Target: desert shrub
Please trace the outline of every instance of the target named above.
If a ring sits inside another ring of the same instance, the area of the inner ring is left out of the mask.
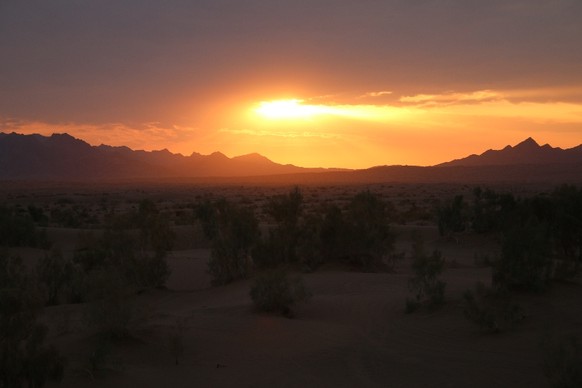
[[[37,321],[39,309],[41,303],[34,282],[27,274],[25,268],[19,259],[0,253],[0,387],[21,387],[26,383],[30,387],[42,387],[47,380],[58,381],[62,380],[65,361],[55,347],[45,344],[47,327]]]
[[[88,325],[97,329],[99,335],[109,338],[123,338],[129,336],[131,324],[133,323],[134,313],[132,304],[130,299],[132,292],[121,275],[113,269],[108,270],[96,270],[91,272],[88,278],[88,302],[85,314],[85,318]]]
[[[543,365],[545,374],[552,388],[573,388],[582,386],[582,346],[577,337],[573,336],[566,338],[557,339],[548,334],[542,341],[541,345],[543,356]]]
[[[474,257],[474,262],[475,266],[480,267],[490,267],[493,265],[494,261],[491,257],[489,253],[479,253],[475,252]]]
[[[35,227],[32,217],[28,212],[21,212],[15,207],[0,205],[0,246],[20,246],[41,247],[45,248],[50,245],[44,231]]]
[[[582,267],[582,190],[570,185],[565,185],[558,188],[552,193],[552,197],[554,204],[554,224],[552,229],[554,240],[553,238],[557,260],[557,265],[555,269],[554,276],[559,279],[564,280],[569,280],[574,278],[579,275]]]
[[[139,213],[116,217],[109,215],[106,228],[102,235],[96,235],[92,233],[81,233],[73,261],[86,273],[96,270],[98,271],[114,269],[122,275],[127,283],[137,289],[159,288],[164,285],[170,273],[170,269],[166,260],[167,251],[171,249],[173,237],[168,220],[156,210],[155,204],[146,201],[140,205]],[[138,227],[137,231],[129,228]]]
[[[117,355],[111,338],[104,335],[97,335],[92,340],[92,342],[88,348],[88,352],[78,368],[77,371],[88,376],[92,381],[104,373],[110,371],[123,371],[124,365],[121,358]]]
[[[337,205],[327,205],[323,210],[323,217],[319,235],[321,244],[321,251],[326,261],[332,261],[340,259],[347,254],[348,235],[349,233],[343,212]]]
[[[279,312],[286,316],[291,317],[293,313],[291,309],[294,304],[306,301],[311,297],[311,294],[306,288],[301,277],[297,276],[290,276],[286,270],[282,269],[276,269],[272,270],[268,270],[258,275],[251,287],[250,291],[250,295],[252,299],[259,311],[270,312]]]
[[[507,230],[504,234],[502,242],[500,259],[495,263],[493,271],[493,282],[496,287],[504,287],[510,289],[522,289],[530,291],[543,291],[551,280],[552,263],[550,239],[548,225],[540,222],[535,218],[531,218],[523,224],[516,225]]]
[[[385,260],[387,256],[393,249],[394,237],[390,232],[389,227],[389,218],[392,211],[391,205],[369,191],[364,191],[353,197],[347,209],[345,216],[345,225],[346,229],[343,234],[346,238],[348,259],[351,264],[364,270],[373,272],[386,269]]]
[[[139,203],[138,211],[136,217],[136,224],[140,232],[140,246],[142,250],[149,250],[154,252],[156,256],[163,256],[172,249],[173,243],[175,236],[172,230],[167,216],[161,213],[154,202],[150,200],[144,200]]]
[[[414,295],[414,299],[407,301],[407,310],[411,309],[408,305],[413,306],[412,301],[415,301],[418,307],[424,303],[430,308],[438,307],[444,303],[444,293],[446,284],[438,278],[444,268],[445,262],[440,251],[434,250],[431,255],[427,255],[424,250],[424,243],[420,234],[413,234],[413,257],[412,268],[414,275],[409,280],[409,289]]]
[[[507,223],[510,218],[512,218],[518,204],[512,194],[507,193],[499,194],[490,189],[482,189],[478,187],[473,190],[474,195],[471,214],[471,227],[475,232],[484,234],[489,233],[500,232]]]
[[[74,270],[72,262],[64,258],[62,252],[57,249],[53,249],[38,262],[36,270],[38,280],[45,286],[47,293],[47,305],[54,305],[59,303],[61,294],[71,285]]]
[[[322,251],[321,236],[322,220],[319,215],[309,215],[303,220],[297,244],[296,250],[297,258],[303,272],[312,272],[324,263],[324,257]]]
[[[265,211],[275,223],[275,227],[270,229],[267,244],[274,253],[267,262],[275,266],[297,262],[297,248],[301,233],[301,227],[300,223],[303,210],[303,196],[298,187],[294,187],[288,194],[271,197],[266,205]],[[262,264],[259,260],[258,265]]]
[[[210,259],[208,263],[208,272],[213,276],[212,285],[221,285],[229,283],[237,279],[247,278],[252,268],[251,251],[259,236],[258,222],[253,212],[249,209],[235,205],[223,199],[213,203],[208,201],[199,204],[197,208],[197,216],[201,221],[205,234],[212,242]]]
[[[183,319],[178,319],[175,323],[170,329],[167,335],[168,345],[169,350],[175,363],[175,365],[179,365],[180,360],[183,356],[184,352],[184,341],[185,323]]]
[[[413,298],[407,298],[405,302],[405,313],[408,314],[412,313],[416,311],[421,307],[421,303],[417,300]]]
[[[38,207],[30,203],[27,207],[28,212],[32,218],[33,222],[39,225],[40,226],[47,226],[48,224],[48,217],[44,214],[44,210],[42,207]]]
[[[513,302],[510,294],[502,290],[487,289],[482,284],[478,284],[474,290],[467,290],[463,295],[463,302],[462,306],[465,317],[470,321],[479,326],[481,330],[496,333],[512,328],[523,319],[523,313],[519,305]]]
[[[462,195],[457,195],[450,201],[437,208],[437,216],[439,232],[441,236],[444,236],[452,233],[456,233],[464,231],[466,227],[467,219],[465,212],[466,205]]]

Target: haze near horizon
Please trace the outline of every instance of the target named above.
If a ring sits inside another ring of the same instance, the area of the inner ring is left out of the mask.
[[[134,1],[75,3],[60,0],[0,3],[0,122],[0,132],[39,133],[67,132],[92,144],[126,145],[134,149],[156,150],[165,148],[183,154],[220,152],[233,156],[257,152],[275,161],[303,166],[362,168],[390,164],[432,165],[533,137],[540,143],[568,149],[582,142],[582,56],[577,37],[582,36],[582,3],[572,0],[411,2],[285,1],[172,1],[155,4]]]

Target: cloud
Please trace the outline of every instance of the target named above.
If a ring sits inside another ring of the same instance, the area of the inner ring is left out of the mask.
[[[480,90],[476,91],[462,93],[454,92],[448,92],[440,94],[421,94],[410,96],[406,96],[400,97],[399,102],[424,105],[449,105],[456,104],[479,103],[489,101],[500,100],[504,98],[503,93],[491,90]]]
[[[368,98],[372,97],[373,98],[385,96],[393,94],[393,92],[391,91],[373,91],[371,92],[367,92],[357,97],[360,98]]]

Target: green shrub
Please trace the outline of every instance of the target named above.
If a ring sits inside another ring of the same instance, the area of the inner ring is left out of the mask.
[[[309,300],[311,294],[306,288],[301,277],[297,276],[291,277],[284,269],[275,269],[266,271],[258,275],[251,287],[250,294],[252,299],[259,311],[272,312],[278,312],[290,318],[293,314],[291,308],[294,304]]]

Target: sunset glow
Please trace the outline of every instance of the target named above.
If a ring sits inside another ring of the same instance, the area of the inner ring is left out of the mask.
[[[208,0],[197,2],[171,2],[171,8],[155,3],[142,4],[131,0],[107,7],[101,4],[75,9],[78,15],[59,2],[46,6],[63,18],[47,18],[48,13],[13,1],[2,8],[0,44],[4,51],[0,69],[0,132],[49,134],[67,132],[94,145],[105,144],[148,150],[166,149],[181,154],[222,152],[230,157],[257,152],[277,162],[307,166],[361,168],[386,164],[431,165],[515,143],[529,137],[564,149],[582,143],[582,52],[574,36],[582,36],[582,2],[557,0],[486,2],[475,8],[455,2],[368,2],[364,4],[339,0],[331,12],[328,3],[316,0],[304,4],[285,0],[275,6],[263,1],[234,2],[230,8]],[[109,28],[104,29],[90,20],[103,20]],[[319,16],[329,10],[329,19]]]
[[[273,119],[287,119],[306,118],[310,118],[318,114],[326,113],[321,107],[309,105],[303,105],[302,100],[296,99],[290,99],[288,100],[278,100],[265,102],[261,102],[255,111],[266,118]]]

